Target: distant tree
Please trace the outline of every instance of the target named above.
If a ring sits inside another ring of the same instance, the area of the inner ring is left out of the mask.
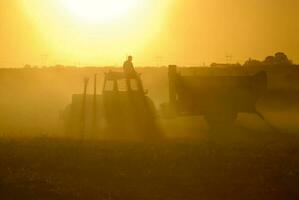
[[[245,62],[244,66],[265,66],[282,65],[292,65],[292,61],[288,59],[287,55],[286,54],[282,52],[278,52],[273,56],[267,56],[263,62],[262,60],[262,62],[258,60],[252,59],[251,58]]]
[[[262,65],[262,62],[261,61],[249,58],[244,64],[244,66],[258,66]]]
[[[211,65],[211,67],[215,67],[219,64],[215,63],[211,63],[210,67]]]
[[[288,59],[288,58],[286,54],[282,52],[279,52],[274,55],[275,56],[270,56],[266,57],[264,61],[263,62],[264,65],[291,65],[292,63],[292,61]]]
[[[288,58],[286,54],[282,52],[279,52],[275,54],[275,63],[278,65],[291,65],[292,63]]]
[[[267,56],[263,62],[263,63],[267,65],[271,65],[275,64],[275,57],[273,56]]]

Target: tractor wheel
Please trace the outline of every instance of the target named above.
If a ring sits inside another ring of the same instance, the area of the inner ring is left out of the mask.
[[[227,112],[211,113],[206,113],[204,117],[205,117],[205,119],[209,125],[211,129],[216,129],[220,130],[224,128],[226,129],[232,127],[234,124],[237,118],[237,112],[233,112],[232,110],[231,112],[225,111]]]

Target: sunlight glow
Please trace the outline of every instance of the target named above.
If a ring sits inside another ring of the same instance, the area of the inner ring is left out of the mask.
[[[66,0],[66,6],[75,16],[80,18],[89,22],[102,23],[110,23],[115,20],[119,20],[122,18],[127,18],[130,13],[136,13],[141,5],[139,6],[140,0]]]
[[[44,39],[45,47],[45,51],[40,54],[50,54],[57,63],[69,63],[80,62],[86,64],[90,64],[105,63],[109,65],[119,64],[127,54],[137,54],[143,51],[143,48],[150,43],[153,38],[157,36],[166,18],[170,0],[165,0],[162,2],[159,0],[45,0],[41,1],[33,0],[20,0],[26,14]]]

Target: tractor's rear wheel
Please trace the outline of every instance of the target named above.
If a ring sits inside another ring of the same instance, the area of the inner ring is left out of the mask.
[[[223,112],[210,112],[205,114],[205,119],[209,125],[211,129],[218,129],[229,128],[233,126],[237,118],[237,112],[231,111],[227,111]]]

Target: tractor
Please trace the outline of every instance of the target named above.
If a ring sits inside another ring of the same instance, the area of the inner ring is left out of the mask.
[[[96,95],[96,87],[93,95],[86,94],[87,82],[86,80],[85,85],[84,94],[74,94],[72,97],[72,102],[63,113],[66,132],[72,135],[82,135],[80,136],[93,135],[105,139],[131,139],[146,140],[155,138],[160,136],[156,123],[156,110],[153,101],[147,96],[147,92],[144,88],[139,74],[134,74],[128,75],[124,73],[116,72],[110,72],[105,74],[103,90],[101,95]]]

